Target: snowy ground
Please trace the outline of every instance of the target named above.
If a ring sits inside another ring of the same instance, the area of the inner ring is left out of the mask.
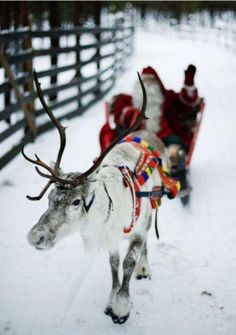
[[[167,87],[179,90],[183,80],[183,71],[191,61],[198,67],[196,82],[201,95],[206,99],[206,111],[191,167],[191,178],[193,189],[191,203],[188,208],[183,208],[178,200],[169,201],[165,199],[160,210],[159,222],[160,242],[155,239],[154,231],[151,231],[149,241],[149,256],[152,269],[152,279],[145,281],[132,280],[131,291],[134,306],[129,320],[122,326],[113,324],[111,320],[103,314],[111,283],[110,273],[107,255],[102,253],[97,256],[85,255],[79,235],[70,236],[49,252],[38,252],[27,244],[26,235],[28,231],[35,223],[47,205],[46,197],[39,202],[33,203],[24,198],[26,194],[35,195],[45,183],[34,171],[33,166],[19,156],[0,173],[0,198],[1,208],[0,217],[1,259],[0,304],[0,334],[49,335],[131,334],[192,335],[236,335],[236,233],[235,220],[236,214],[235,197],[236,145],[235,136],[236,114],[235,86],[236,60],[231,54],[212,45],[193,41],[173,39],[140,30],[136,36],[136,50],[128,70],[117,83],[116,88],[109,95],[123,91],[131,92],[136,75],[136,71],[147,65],[154,66]],[[84,115],[67,123],[67,134],[68,142],[62,165],[65,171],[72,170],[84,170],[98,153],[99,148],[97,138],[99,130],[104,121],[104,103],[100,102]],[[46,161],[54,160],[59,138],[54,130],[40,137],[35,144],[27,146],[27,153],[37,152]]]

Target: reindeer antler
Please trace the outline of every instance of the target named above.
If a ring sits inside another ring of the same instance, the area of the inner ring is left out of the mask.
[[[62,182],[62,180],[59,176],[59,171],[61,159],[65,148],[66,142],[65,130],[66,128],[62,126],[59,120],[55,117],[50,109],[47,105],[44,98],[42,93],[41,86],[38,80],[36,70],[33,74],[38,96],[43,107],[46,112],[51,120],[55,125],[58,130],[60,137],[60,145],[56,160],[54,169],[45,163],[35,154],[36,159],[32,159],[27,156],[24,151],[24,145],[22,148],[22,153],[25,159],[34,164],[44,168],[51,174],[49,175],[42,172],[36,166],[36,170],[38,174],[46,178],[50,179],[50,180],[43,189],[39,195],[35,197],[27,196],[28,199],[33,200],[40,200],[52,183],[58,182]],[[71,181],[66,182],[71,184]]]
[[[58,152],[56,161],[55,165],[55,169],[58,173],[62,156],[65,148],[66,142],[65,130],[66,128],[62,126],[60,122],[54,115],[50,109],[47,105],[43,96],[41,88],[41,84],[38,81],[37,74],[35,70],[34,73],[34,78],[37,90],[37,93],[41,103],[52,122],[54,123],[58,130],[60,137],[60,147]]]
[[[138,72],[138,77],[141,85],[143,96],[143,102],[141,110],[134,124],[133,124],[114,140],[108,147],[100,156],[92,166],[85,172],[75,179],[71,180],[60,178],[59,173],[61,159],[65,148],[66,142],[65,130],[66,128],[62,126],[60,122],[54,115],[50,109],[47,105],[44,99],[40,84],[38,80],[36,71],[34,71],[34,79],[37,90],[37,93],[41,103],[45,111],[58,130],[60,137],[60,145],[54,169],[45,163],[35,154],[36,159],[32,159],[27,156],[24,151],[24,145],[22,148],[22,153],[25,159],[37,166],[35,167],[38,174],[43,177],[48,179],[50,179],[39,195],[35,197],[27,196],[28,199],[33,200],[40,200],[50,186],[51,184],[55,183],[77,185],[83,180],[93,173],[99,166],[107,155],[114,147],[118,143],[125,137],[139,127],[139,126],[143,120],[147,119],[145,113],[147,101],[147,97],[145,88],[142,80]],[[46,174],[39,170],[38,166],[42,167],[47,170],[51,174]]]
[[[45,186],[39,195],[34,197],[26,195],[28,196],[26,196],[27,198],[28,199],[33,201],[40,200],[46,192],[53,182],[50,180]]]
[[[53,179],[53,177],[56,178],[57,176],[56,177],[56,172],[51,167],[45,163],[35,154],[36,160],[32,159],[25,154],[24,149],[24,145],[22,148],[22,153],[25,159],[32,163],[36,165],[38,165],[44,168],[51,173],[51,175],[49,179]],[[38,168],[37,171],[38,173]]]

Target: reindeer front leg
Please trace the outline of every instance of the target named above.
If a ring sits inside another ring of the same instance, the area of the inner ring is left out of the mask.
[[[112,304],[114,297],[117,293],[120,288],[119,275],[119,264],[120,260],[119,253],[117,252],[113,253],[110,253],[109,256],[109,260],[111,268],[112,278],[112,287],[111,292],[109,297],[109,301],[107,306],[104,312],[107,315],[111,316],[112,314]]]
[[[135,268],[136,264],[138,258],[143,244],[143,240],[141,236],[136,235],[132,239],[130,243],[128,251],[124,259],[123,266],[123,279],[122,284],[119,290],[113,299],[112,304],[112,309],[110,315],[114,323],[122,324],[128,319],[131,307],[129,288],[130,279]]]

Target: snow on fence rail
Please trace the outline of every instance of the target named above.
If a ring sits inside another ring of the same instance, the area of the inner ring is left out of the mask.
[[[76,27],[69,29],[34,30],[26,29],[15,31],[4,31],[0,33],[0,169],[13,159],[21,150],[22,145],[31,141],[38,135],[53,127],[39,103],[33,84],[33,69],[37,70],[42,86],[43,93],[50,107],[60,120],[65,118],[69,119],[82,113],[99,100],[113,87],[117,76],[124,66],[126,59],[131,55],[133,48],[134,27],[130,27],[104,28],[99,27],[89,28]]]

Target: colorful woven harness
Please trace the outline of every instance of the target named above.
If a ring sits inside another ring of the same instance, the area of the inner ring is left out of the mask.
[[[175,198],[177,194],[180,189],[180,183],[167,175],[167,169],[162,166],[162,161],[159,152],[154,149],[150,144],[138,137],[127,137],[119,143],[130,143],[136,147],[140,150],[140,156],[139,160],[136,165],[136,166],[133,172],[127,167],[123,166],[119,167],[123,175],[124,185],[130,188],[132,196],[133,206],[134,210],[132,214],[132,218],[130,226],[126,228],[124,228],[124,232],[127,233],[131,232],[132,228],[134,227],[134,223],[138,220],[140,214],[141,208],[141,197],[149,197],[152,209],[157,209],[161,204],[161,199],[163,195],[167,195],[168,198],[171,199]],[[155,169],[157,169],[160,176],[162,182],[162,186],[155,186],[151,191],[141,192],[139,187],[145,184]]]

